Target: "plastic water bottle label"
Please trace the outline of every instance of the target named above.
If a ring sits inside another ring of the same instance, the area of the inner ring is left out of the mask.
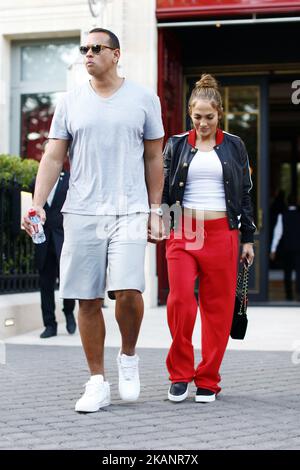
[[[32,239],[35,244],[39,244],[44,243],[46,239],[42,224],[39,217],[35,212],[36,211],[32,210],[30,211],[29,212],[29,217],[31,221],[34,225],[34,229],[35,231],[32,235]]]

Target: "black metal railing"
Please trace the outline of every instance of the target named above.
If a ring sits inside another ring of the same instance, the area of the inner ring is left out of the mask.
[[[6,182],[8,181],[0,181],[0,247],[1,251],[0,266],[0,294],[26,292],[35,291],[39,289],[39,282],[38,273],[34,263],[34,246],[30,238],[20,226],[21,209],[20,186],[16,181]]]

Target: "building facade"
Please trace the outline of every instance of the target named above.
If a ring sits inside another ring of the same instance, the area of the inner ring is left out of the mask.
[[[55,105],[61,93],[89,79],[78,51],[78,46],[91,28],[98,26],[113,30],[120,39],[122,52],[119,74],[157,90],[157,33],[155,13],[155,0],[131,1],[113,0],[15,0],[11,2],[0,0],[0,153],[26,156],[40,159],[44,142],[47,136]],[[147,287],[144,297],[146,306],[157,306],[156,246],[148,244],[146,256],[146,269]]]
[[[284,300],[282,264],[283,253],[279,249],[276,263],[269,262],[270,243],[279,208],[282,204],[282,198],[292,194],[300,201],[300,72],[299,49],[297,38],[300,25],[300,0],[157,0],[156,12],[158,32],[158,91],[161,98],[166,135],[172,135],[189,128],[190,124],[187,114],[187,99],[194,84],[204,71],[214,74],[219,82],[223,96],[224,112],[223,126],[226,131],[241,136],[245,142],[248,150],[253,183],[254,212],[257,229],[255,236],[256,259],[250,274],[250,300],[258,302]],[[164,247],[162,243],[158,248],[159,303],[165,303],[168,290],[166,266],[164,260]]]
[[[300,78],[298,35],[300,24],[300,0],[134,0],[14,0],[9,3],[0,0],[0,152],[40,158],[56,102],[61,93],[88,79],[77,47],[92,27],[99,26],[113,30],[120,39],[122,51],[119,74],[157,90],[161,100],[166,137],[189,128],[190,124],[186,112],[187,98],[194,83],[204,71],[213,73],[220,83],[223,95],[225,116],[223,125],[226,130],[242,136],[248,148],[254,187],[253,191],[257,232],[255,236],[256,262],[251,274],[250,296],[256,301],[267,301],[277,285],[277,268],[281,268],[280,264],[270,265],[268,256],[275,216],[272,207],[280,190],[300,196],[300,125],[297,89]],[[147,249],[145,303],[149,306],[165,303],[168,287],[163,243],[157,246],[149,245]]]

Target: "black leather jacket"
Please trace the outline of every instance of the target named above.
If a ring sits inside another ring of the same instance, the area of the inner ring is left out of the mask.
[[[216,138],[216,145],[214,149],[222,163],[224,188],[228,221],[230,229],[239,229],[241,233],[241,243],[253,242],[253,237],[256,227],[253,221],[253,209],[250,194],[252,184],[247,153],[244,143],[239,137],[222,131],[218,128]],[[183,134],[170,137],[167,142],[164,151],[164,165],[165,181],[162,202],[162,207],[165,211],[167,206],[172,206],[171,213],[173,222],[173,226],[177,226],[176,207],[181,208],[187,177],[189,166],[197,150],[195,146],[196,137],[195,130],[192,130]]]

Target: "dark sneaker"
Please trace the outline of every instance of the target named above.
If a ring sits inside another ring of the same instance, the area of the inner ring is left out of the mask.
[[[73,313],[69,313],[65,315],[66,317],[66,328],[68,333],[70,334],[74,334],[76,330],[76,323],[75,318]]]
[[[195,399],[196,402],[206,403],[215,401],[216,397],[216,394],[212,391],[207,389],[201,388],[197,388]]]
[[[188,395],[188,383],[182,382],[172,383],[171,385],[168,392],[168,399],[171,401],[176,402],[180,402],[186,399]]]
[[[43,332],[42,334],[41,332],[40,338],[47,338],[52,337],[57,335],[57,326],[47,326]]]

